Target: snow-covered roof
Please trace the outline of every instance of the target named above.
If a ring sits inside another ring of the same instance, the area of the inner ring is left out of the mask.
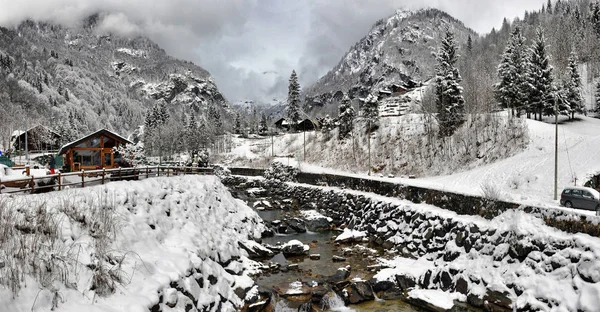
[[[133,142],[132,142],[126,138],[117,134],[116,133],[106,129],[101,129],[94,132],[76,140],[77,141],[70,142],[62,146],[59,150],[58,155],[61,155],[65,153],[69,148],[82,142],[86,140],[91,137],[103,134],[108,134],[124,142],[129,144],[133,144]]]
[[[41,127],[45,130],[51,133],[56,135],[57,136],[61,136],[50,128],[43,125],[36,125],[32,127],[31,127],[25,131],[21,130],[17,130],[13,131],[12,136],[13,137],[17,137],[24,134],[26,132],[28,132],[36,128]]]

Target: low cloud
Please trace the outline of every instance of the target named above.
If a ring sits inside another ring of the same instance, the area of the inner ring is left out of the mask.
[[[505,16],[511,19],[517,16],[522,16],[525,10],[539,9],[546,0],[507,0],[500,2],[493,0],[424,0],[406,0],[399,3],[395,0],[318,0],[296,1],[262,0],[102,0],[0,0],[0,26],[15,26],[25,19],[44,20],[74,26],[91,14],[102,13],[100,30],[118,33],[126,36],[145,35],[160,45],[171,55],[191,61],[210,71],[221,90],[230,101],[249,99],[268,101],[275,97],[284,98],[287,93],[287,81],[292,70],[296,68],[301,85],[306,88],[339,62],[344,53],[356,42],[367,33],[375,21],[392,15],[399,5],[409,9],[436,7],[449,13],[480,33],[489,32],[492,27],[499,27]]]

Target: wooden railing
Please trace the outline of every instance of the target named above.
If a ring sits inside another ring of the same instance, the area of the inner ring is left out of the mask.
[[[104,169],[53,174],[39,177],[29,176],[18,179],[12,179],[3,181],[0,177],[0,194],[7,194],[27,192],[31,193],[55,190],[55,187],[59,191],[67,187],[84,187],[92,185],[104,184],[111,181],[126,180],[131,180],[143,178],[166,176],[190,175],[191,174],[199,175],[213,174],[213,168],[159,166],[151,167],[120,168],[108,169]],[[28,168],[12,168],[17,170],[21,169],[25,170]],[[2,190],[1,185],[3,185],[8,189]],[[76,177],[76,181],[72,179],[69,177]]]

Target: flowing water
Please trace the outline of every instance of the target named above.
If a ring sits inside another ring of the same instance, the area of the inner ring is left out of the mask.
[[[328,276],[334,275],[340,267],[352,266],[350,278],[359,277],[365,279],[370,279],[374,273],[367,271],[367,266],[375,263],[375,259],[382,254],[382,250],[378,250],[364,243],[354,247],[351,255],[346,254],[347,262],[332,262],[333,255],[344,256],[344,249],[350,246],[336,246],[333,240],[340,233],[335,231],[313,232],[307,231],[306,233],[288,234],[277,234],[272,237],[263,238],[262,243],[273,245],[284,244],[293,239],[298,240],[310,246],[309,254],[320,254],[320,259],[312,260],[308,257],[292,257],[286,258],[281,252],[266,262],[279,263],[283,269],[290,264],[298,264],[298,270],[283,270],[277,273],[264,274],[257,279],[257,284],[270,288],[300,280],[308,284],[322,280]],[[414,312],[418,310],[400,300],[391,300],[385,301],[380,299],[346,307],[342,298],[332,292],[324,298],[326,306],[330,307],[327,311],[381,312],[390,311],[405,312]],[[257,211],[266,223],[276,220],[284,219],[285,210],[263,210]],[[276,299],[275,312],[297,311],[297,307],[292,309],[284,299]]]

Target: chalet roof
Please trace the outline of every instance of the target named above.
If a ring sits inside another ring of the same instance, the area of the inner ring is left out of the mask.
[[[59,150],[58,155],[61,155],[65,153],[70,148],[77,145],[90,138],[104,134],[108,134],[108,135],[112,136],[121,141],[130,144],[134,144],[131,141],[117,134],[116,133],[106,129],[100,129],[77,140],[66,144],[62,146]]]
[[[18,137],[25,134],[27,132],[29,132],[37,128],[43,128],[44,130],[49,132],[55,135],[60,137],[61,135],[49,128],[43,125],[36,125],[32,127],[31,127],[25,131],[21,130],[17,130],[13,131],[12,136],[13,137]]]

